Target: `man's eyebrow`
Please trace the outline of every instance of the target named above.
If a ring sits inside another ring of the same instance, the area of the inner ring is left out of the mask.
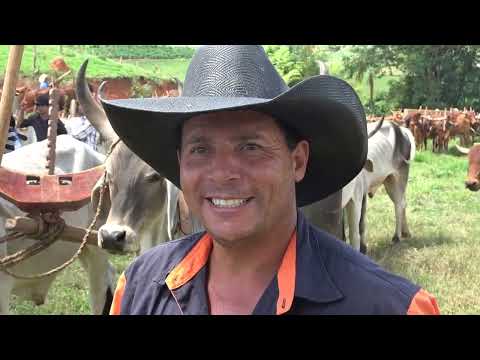
[[[186,145],[192,144],[203,143],[208,142],[208,138],[202,135],[194,135],[186,138],[183,143]]]
[[[263,138],[265,137],[259,134],[244,134],[242,135],[235,136],[234,135],[233,140],[238,141],[258,140]]]

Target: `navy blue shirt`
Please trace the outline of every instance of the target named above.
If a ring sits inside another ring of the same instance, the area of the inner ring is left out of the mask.
[[[47,139],[48,125],[48,120],[42,119],[38,113],[34,113],[34,114],[30,116],[22,122],[21,127],[33,126],[37,137],[37,141],[41,141]],[[57,123],[57,135],[67,134],[67,131],[63,122],[59,119]]]
[[[309,314],[313,315],[326,314],[330,315],[347,314],[440,314],[434,297],[418,286],[403,278],[388,272],[363,255],[344,243],[308,223],[302,213],[298,211],[297,226],[288,246],[277,274],[265,291],[256,305],[253,314]],[[207,233],[200,233],[156,246],[136,259],[120,277],[110,314],[176,314],[209,314],[209,305],[207,289],[207,272],[208,260],[213,241]]]

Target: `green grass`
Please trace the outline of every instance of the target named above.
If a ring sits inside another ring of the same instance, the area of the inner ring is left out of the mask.
[[[395,225],[393,205],[383,189],[379,190],[373,199],[369,199],[367,217],[367,233],[368,255],[390,271],[403,276],[422,286],[437,297],[442,314],[480,314],[480,282],[478,278],[480,271],[480,243],[476,236],[480,231],[480,194],[466,190],[463,183],[467,169],[467,161],[465,157],[457,156],[452,143],[449,154],[432,154],[430,143],[428,151],[418,152],[412,164],[407,192],[407,218],[412,237],[394,245],[391,241]],[[29,302],[12,299],[12,314],[89,314],[89,308],[86,275],[76,262],[74,265],[61,274],[54,284],[44,305],[36,306]],[[118,276],[133,258],[125,256],[111,256]]]
[[[49,66],[52,60],[58,56],[62,56],[69,67],[76,73],[85,59],[90,59],[87,73],[88,77],[95,78],[114,77],[112,78],[123,77],[134,77],[143,76],[158,80],[159,76],[147,68],[136,66],[127,62],[121,63],[114,60],[95,56],[89,53],[82,51],[80,48],[72,46],[63,46],[63,55],[60,54],[60,50],[58,45],[37,45],[37,62],[40,73],[44,73],[53,74],[53,70]],[[39,76],[33,74],[33,46],[26,45],[22,59],[21,69],[21,74],[25,76],[37,78]],[[8,60],[9,46],[5,45],[0,45],[0,68],[5,69]]]
[[[141,68],[148,69],[146,70],[150,71],[160,78],[168,78],[175,77],[183,82],[185,77],[186,73],[190,60],[188,59],[134,59],[130,60],[123,60],[123,63],[133,64]]]
[[[430,150],[417,153],[416,160],[412,163],[407,193],[407,218],[412,237],[394,245],[391,241],[395,225],[393,205],[383,189],[376,194],[369,202],[367,216],[367,225],[369,256],[391,271],[406,277],[422,286],[435,295],[443,314],[480,314],[480,282],[478,281],[480,248],[476,235],[480,230],[478,219],[480,212],[479,194],[466,190],[464,184],[467,168],[467,159],[455,155],[453,150],[448,154],[434,154]]]

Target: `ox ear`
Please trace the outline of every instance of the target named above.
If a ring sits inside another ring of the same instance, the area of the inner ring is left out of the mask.
[[[367,159],[364,165],[364,169],[365,169],[369,172],[373,172],[374,168],[372,160],[371,160],[367,158]]]
[[[104,192],[102,204],[102,209],[100,213],[100,218],[99,224],[103,224],[107,219],[108,214],[110,210],[111,204],[110,197],[109,188],[107,187]],[[91,194],[91,202],[93,210],[96,211],[99,203],[100,197],[100,193],[104,179],[105,173],[97,182],[94,187]]]

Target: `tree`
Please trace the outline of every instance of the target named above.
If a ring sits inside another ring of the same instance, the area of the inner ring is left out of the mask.
[[[319,69],[316,60],[316,47],[312,46],[294,45],[295,46],[277,45],[265,45],[265,50],[271,61],[288,86],[292,86],[306,78],[318,74]]]
[[[451,45],[374,45],[370,46],[353,46],[350,57],[344,59],[345,73],[347,77],[362,80],[364,76],[368,76],[370,89],[369,107],[373,110],[376,106],[374,92],[374,83],[377,78],[396,71],[401,74],[398,80],[392,82],[390,92],[386,96],[392,107],[406,107],[415,108],[421,105],[436,108],[455,106],[459,107],[480,106],[480,72],[479,63],[480,47],[471,45],[467,46]]]

